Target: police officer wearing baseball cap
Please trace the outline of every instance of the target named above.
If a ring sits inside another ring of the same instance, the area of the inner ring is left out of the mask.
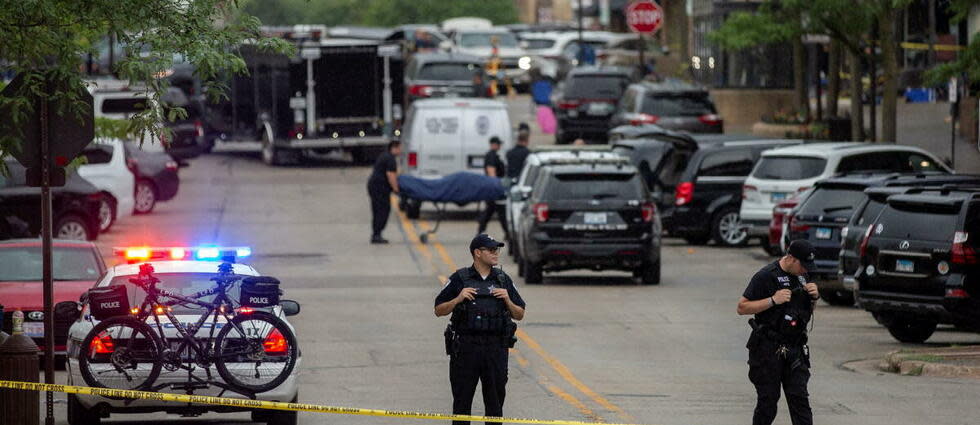
[[[508,366],[508,349],[514,345],[516,328],[514,321],[523,319],[526,305],[509,276],[496,266],[499,260],[499,249],[505,245],[484,234],[479,234],[471,241],[469,249],[474,262],[470,267],[462,268],[452,274],[445,286],[435,299],[435,315],[440,317],[452,314],[450,323],[445,332],[447,353],[450,357],[450,380],[453,396],[453,413],[469,415],[477,383],[481,382],[486,416],[502,417]],[[455,425],[469,424],[464,421],[453,421]]]
[[[753,276],[738,303],[737,312],[741,315],[756,315],[749,321],[752,333],[746,346],[749,351],[749,378],[756,388],[757,402],[753,417],[753,425],[769,425],[775,420],[781,389],[785,393],[793,425],[809,425],[813,423],[812,414],[808,399],[807,383],[810,377],[809,350],[807,344],[807,325],[810,321],[816,301],[819,297],[817,285],[807,281],[807,272],[815,269],[814,261],[815,253],[813,246],[807,240],[795,240],[790,244],[787,255],[772,263],[765,266]]]

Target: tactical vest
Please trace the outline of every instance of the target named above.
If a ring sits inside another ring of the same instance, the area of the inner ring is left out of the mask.
[[[473,301],[465,300],[455,307],[451,320],[456,331],[462,335],[499,336],[506,337],[510,335],[517,326],[511,319],[511,314],[504,301],[493,296],[490,292],[496,288],[506,289],[506,277],[501,273],[492,270],[490,279],[482,280],[476,273],[469,268],[464,268],[456,271],[463,282],[463,287],[476,289],[476,295]]]
[[[813,306],[812,299],[795,277],[791,288],[792,294],[789,302],[773,307],[776,314],[771,315],[769,322],[764,324],[775,333],[775,337],[779,342],[801,344],[806,344],[806,328],[812,316]]]

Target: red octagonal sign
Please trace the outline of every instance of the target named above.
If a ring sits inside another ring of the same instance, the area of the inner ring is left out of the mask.
[[[644,34],[651,34],[659,30],[663,23],[663,10],[658,4],[650,0],[639,0],[631,2],[626,10],[626,16],[627,24],[633,32]]]

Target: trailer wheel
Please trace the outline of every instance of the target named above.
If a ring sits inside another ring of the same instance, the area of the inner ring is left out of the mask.
[[[263,162],[267,165],[271,166],[275,166],[282,165],[282,155],[281,150],[275,147],[267,138],[263,138],[262,150],[261,154]]]

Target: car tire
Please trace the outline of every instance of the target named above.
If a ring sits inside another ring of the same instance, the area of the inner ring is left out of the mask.
[[[149,180],[145,179],[141,179],[136,182],[134,209],[134,213],[139,214],[148,214],[152,212],[157,201],[158,193],[156,186]]]
[[[417,219],[420,217],[421,201],[415,200],[410,198],[406,198],[404,203],[404,207],[403,211],[405,212],[407,218],[412,219]]]
[[[57,219],[53,228],[53,237],[58,239],[79,240],[96,240],[97,234],[81,216],[74,214],[66,214]]]
[[[530,284],[538,284],[542,283],[543,279],[543,274],[542,265],[539,263],[532,262],[528,260],[524,260],[524,275],[525,283]]]
[[[99,233],[107,233],[111,228],[116,220],[117,216],[117,206],[118,204],[114,197],[105,193],[100,204],[99,215]]]
[[[848,290],[838,290],[826,289],[819,290],[820,297],[824,299],[828,304],[836,306],[852,306],[855,300],[853,292]]]
[[[643,285],[659,285],[661,278],[661,261],[658,259],[657,261],[644,265],[642,271],[640,278]]]
[[[73,394],[67,394],[67,421],[69,425],[101,425],[101,419],[99,413],[96,409],[88,409],[83,406],[78,399],[77,395]]]
[[[722,208],[722,209],[713,215],[711,226],[712,239],[721,246],[730,247],[744,246],[749,239],[747,229],[741,226],[739,215],[739,209],[732,206]]]
[[[706,245],[710,239],[710,235],[689,235],[684,237],[685,240],[688,244],[697,246]]]
[[[937,323],[926,319],[918,318],[914,317],[906,317],[896,318],[890,322],[887,328],[890,334],[897,340],[904,343],[923,343],[933,334],[937,327]]]

